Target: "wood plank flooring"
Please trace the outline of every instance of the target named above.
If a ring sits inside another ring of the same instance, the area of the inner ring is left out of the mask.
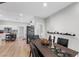
[[[21,39],[18,39],[14,41],[6,41],[8,42],[4,41],[0,41],[0,57],[29,57],[30,53],[30,48],[29,44],[26,44],[26,41]]]

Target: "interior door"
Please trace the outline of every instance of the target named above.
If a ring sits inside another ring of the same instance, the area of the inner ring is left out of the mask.
[[[18,30],[19,34],[19,38],[24,38],[24,27],[22,26],[18,28],[20,29]]]

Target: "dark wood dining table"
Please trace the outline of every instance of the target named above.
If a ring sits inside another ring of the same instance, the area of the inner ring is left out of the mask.
[[[32,41],[32,42],[40,52],[44,57],[59,57],[51,50],[52,49],[48,47],[50,46],[45,46],[41,44],[41,39],[39,40],[40,39],[36,40]],[[54,47],[55,45],[58,49],[59,48],[72,56],[69,57],[75,57],[78,53],[78,52],[69,48],[67,48],[63,46],[56,43],[54,43]]]

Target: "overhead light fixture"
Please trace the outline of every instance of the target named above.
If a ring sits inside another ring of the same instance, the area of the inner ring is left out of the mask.
[[[0,14],[1,17],[3,15],[1,14]]]
[[[47,3],[43,3],[43,6],[46,7],[47,7]]]
[[[20,12],[19,16],[23,16],[22,12],[21,14]]]

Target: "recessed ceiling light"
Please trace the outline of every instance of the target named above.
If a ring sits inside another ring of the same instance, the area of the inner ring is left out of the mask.
[[[21,14],[20,12],[19,16],[23,16],[22,12]]]
[[[46,7],[47,7],[47,3],[43,3],[43,6]]]
[[[3,15],[1,14],[0,14],[1,17]]]

